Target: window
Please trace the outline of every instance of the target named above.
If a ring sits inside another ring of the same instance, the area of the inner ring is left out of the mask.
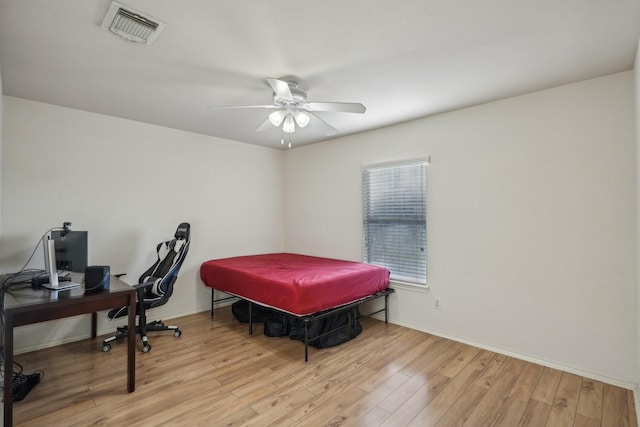
[[[426,160],[407,163],[369,167],[363,170],[363,262],[384,266],[390,270],[392,280],[426,286]]]

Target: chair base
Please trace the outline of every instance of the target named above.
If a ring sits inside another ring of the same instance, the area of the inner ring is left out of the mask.
[[[180,337],[182,333],[178,326],[165,325],[161,320],[156,320],[145,325],[144,328],[140,328],[140,326],[136,326],[136,334],[141,336],[142,350],[145,354],[151,350],[151,346],[148,341],[147,332],[169,331],[173,331],[175,337]],[[112,347],[111,343],[123,340],[127,338],[129,334],[129,330],[127,326],[122,327],[118,327],[115,335],[104,340],[102,346],[102,351],[106,352],[110,351]]]

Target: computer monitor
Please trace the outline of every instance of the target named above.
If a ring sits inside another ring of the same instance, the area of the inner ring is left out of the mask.
[[[61,230],[51,232],[51,238],[55,243],[55,252],[56,266],[57,270],[84,273],[88,262],[88,235],[87,231],[67,231]]]

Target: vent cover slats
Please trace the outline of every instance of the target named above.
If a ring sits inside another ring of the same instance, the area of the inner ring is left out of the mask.
[[[131,41],[144,44],[151,44],[157,37],[160,30],[164,27],[164,23],[127,7],[114,1],[111,5],[101,27],[107,29],[117,35]]]

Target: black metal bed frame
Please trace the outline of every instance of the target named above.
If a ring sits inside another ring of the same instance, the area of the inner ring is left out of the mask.
[[[269,309],[289,317],[298,319],[304,321],[304,350],[305,362],[308,362],[308,347],[309,343],[336,332],[345,329],[349,331],[349,334],[353,339],[356,335],[356,325],[357,319],[352,314],[350,309],[357,307],[363,303],[384,297],[384,308],[375,311],[361,316],[364,317],[369,317],[382,312],[385,312],[385,323],[388,323],[388,301],[389,295],[396,291],[392,288],[386,288],[386,289],[361,299],[326,310],[308,315],[297,315],[249,300],[247,300],[249,304],[249,335],[253,335],[252,305],[255,304]],[[344,311],[347,311],[348,319],[347,324],[323,333],[315,337],[309,339],[308,332],[310,322],[316,321],[328,316],[339,313]],[[218,299],[215,299],[215,289],[211,288],[211,316],[213,319],[214,311],[214,304],[220,302],[235,299],[247,299],[240,296],[235,295]]]

